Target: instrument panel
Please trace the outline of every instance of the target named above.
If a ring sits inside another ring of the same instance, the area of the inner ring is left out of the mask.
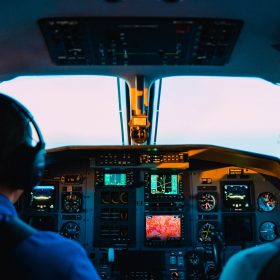
[[[105,150],[91,150],[73,154],[70,150],[52,155],[52,161],[48,165],[46,175],[40,186],[36,186],[21,202],[20,215],[30,224],[39,229],[50,230],[81,243],[86,250],[103,279],[218,279],[219,269],[231,255],[244,248],[272,241],[279,237],[278,227],[280,220],[278,201],[280,196],[277,186],[264,175],[248,168],[224,164],[196,162],[188,156],[188,152],[183,150],[170,151],[165,149],[126,151]],[[216,250],[221,244],[225,245],[217,257]]]

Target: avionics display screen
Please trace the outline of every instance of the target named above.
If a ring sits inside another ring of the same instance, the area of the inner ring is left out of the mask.
[[[146,240],[176,240],[181,239],[181,217],[177,215],[147,215],[146,218]]]
[[[251,241],[253,240],[253,220],[251,216],[241,216],[237,215],[239,216],[225,216],[224,219],[224,229],[225,241],[228,243],[239,243]]]
[[[150,182],[151,194],[156,195],[160,194],[169,195],[178,195],[179,191],[179,185],[178,181],[179,181],[178,175],[164,174],[151,174],[150,177]]]
[[[239,210],[245,210],[250,208],[251,206],[251,193],[250,184],[224,184],[223,187],[223,197],[224,207],[228,209]]]
[[[126,186],[127,184],[127,178],[126,174],[122,173],[105,173],[104,176],[104,185],[107,186]]]
[[[55,186],[47,185],[42,185],[40,186],[35,186],[32,190],[31,192],[30,205],[32,209],[41,211],[53,209],[55,204]]]

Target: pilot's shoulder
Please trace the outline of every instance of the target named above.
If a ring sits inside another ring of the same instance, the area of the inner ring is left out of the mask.
[[[221,275],[220,280],[243,279],[244,275],[250,275],[250,279],[257,279],[258,276],[263,267],[269,260],[279,249],[273,242],[270,243],[259,245],[245,249],[235,254],[228,260]]]
[[[29,277],[23,278],[26,279],[81,279],[85,280],[100,279],[92,263],[88,257],[86,251],[82,245],[76,241],[68,239],[54,232],[38,230],[20,243],[16,248],[15,260],[23,267],[24,273]]]
[[[242,258],[250,258],[260,254],[266,253],[270,255],[274,254],[278,249],[278,248],[272,241],[271,243],[267,243],[259,245],[254,246],[240,251],[240,252],[232,256],[234,257],[231,257],[235,259]]]
[[[53,255],[58,254],[64,254],[66,257],[70,251],[72,255],[74,253],[72,252],[79,253],[84,253],[84,250],[82,246],[77,242],[73,240],[68,239],[62,236],[57,233],[48,231],[36,231],[36,233],[32,234],[28,240],[26,240],[25,245],[31,247],[40,249],[41,252],[48,252],[48,253]]]

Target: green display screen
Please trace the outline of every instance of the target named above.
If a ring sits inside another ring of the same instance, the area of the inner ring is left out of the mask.
[[[178,193],[178,175],[173,175],[169,174],[165,175],[161,174],[152,174],[150,178],[151,194],[156,194],[173,195],[177,195]]]
[[[127,181],[126,174],[120,173],[105,173],[104,176],[104,185],[107,186],[125,186],[127,185]]]

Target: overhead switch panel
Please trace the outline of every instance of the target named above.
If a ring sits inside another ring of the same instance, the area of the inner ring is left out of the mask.
[[[125,17],[115,18],[103,17],[93,18],[88,17],[84,18],[49,18],[40,20],[39,25],[44,36],[52,61],[57,65],[210,65],[223,65],[229,62],[230,56],[235,45],[243,24],[240,20],[206,18],[135,18]]]

